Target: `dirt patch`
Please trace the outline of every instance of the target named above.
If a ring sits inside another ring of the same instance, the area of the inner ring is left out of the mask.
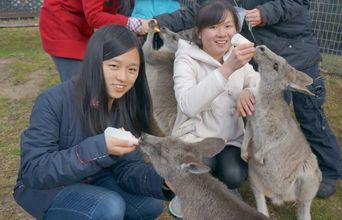
[[[14,79],[9,72],[9,66],[19,60],[16,58],[6,58],[4,59],[0,59],[0,98],[8,98],[12,100],[16,100],[24,98],[29,98],[37,96],[41,88],[41,84],[43,79],[46,74],[46,72],[42,70],[38,70],[33,72],[26,73],[32,79],[22,84],[16,84]]]

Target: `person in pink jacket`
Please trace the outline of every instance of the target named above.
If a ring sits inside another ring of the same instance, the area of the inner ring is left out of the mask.
[[[252,59],[255,51],[254,44],[246,43],[234,47],[230,44],[232,36],[237,32],[238,20],[233,7],[224,1],[216,1],[202,6],[195,17],[195,29],[193,42],[181,40],[179,41],[174,64],[174,87],[177,104],[177,115],[172,134],[187,142],[196,142],[208,137],[219,137],[226,141],[226,148],[213,158],[204,159],[212,169],[212,174],[223,182],[231,189],[236,189],[247,179],[248,173],[247,165],[240,157],[240,147],[242,143],[244,132],[244,127],[241,115],[245,116],[253,113],[255,101],[254,96],[259,80],[259,75],[248,62]],[[175,197],[170,203],[169,210],[175,217],[182,217],[179,200]]]
[[[140,34],[145,34],[148,29],[148,20],[138,18],[129,16],[134,6],[134,0],[75,0],[71,1],[63,0],[44,0],[41,10],[39,25],[42,44],[44,49],[52,58],[57,68],[62,82],[71,79],[77,72],[84,55],[86,46],[89,39],[95,30],[107,24],[116,24],[124,26],[130,30]]]

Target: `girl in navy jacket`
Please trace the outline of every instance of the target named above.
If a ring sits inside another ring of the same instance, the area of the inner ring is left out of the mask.
[[[141,132],[151,132],[150,125],[152,114],[151,100],[145,74],[144,60],[140,44],[135,35],[124,27],[116,25],[108,25],[95,32],[91,39],[87,48],[81,71],[78,77],[49,89],[41,94],[37,99],[32,111],[29,126],[21,135],[21,162],[17,183],[14,190],[14,197],[18,204],[37,219],[154,219],[161,214],[166,192],[162,190],[164,181],[154,170],[152,166],[143,162],[137,149],[137,144],[124,141],[104,135],[104,130],[108,127],[122,128],[130,132],[136,137],[140,136]]]

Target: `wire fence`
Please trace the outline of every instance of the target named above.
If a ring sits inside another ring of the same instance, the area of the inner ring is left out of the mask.
[[[313,20],[313,25],[315,33],[316,34],[322,55],[321,69],[322,69],[330,73],[334,73],[342,75],[342,10],[342,0],[311,0],[310,3],[310,13]]]
[[[43,1],[44,0],[0,0],[0,19],[12,19],[23,18],[34,17],[38,17],[39,15],[40,8]]]
[[[316,34],[322,55],[321,69],[324,71],[337,74],[342,76],[342,4],[342,0],[310,0],[310,14],[313,20],[313,27]],[[0,19],[16,19],[34,17],[38,17],[40,8],[43,0],[0,0]],[[180,0],[183,5],[187,5],[192,4],[195,0]]]

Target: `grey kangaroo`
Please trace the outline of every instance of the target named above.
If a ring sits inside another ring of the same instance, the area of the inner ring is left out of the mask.
[[[256,199],[257,210],[266,215],[269,215],[265,199],[265,196],[270,197],[275,204],[281,204],[285,201],[298,201],[298,207],[297,218],[301,220],[311,220],[310,209],[311,203],[317,192],[321,179],[321,173],[316,158],[298,125],[292,117],[290,109],[288,105],[283,98],[283,92],[287,87],[291,90],[309,95],[313,95],[306,87],[314,81],[307,75],[295,69],[288,64],[285,59],[275,54],[265,46],[261,45],[256,47],[256,54],[255,59],[259,66],[259,72],[261,78],[256,99],[255,113],[247,119],[246,130],[241,151],[241,155],[244,160],[248,161],[250,182]]]
[[[143,46],[143,50],[145,58],[146,68],[146,73],[152,99],[155,124],[153,127],[155,128],[153,133],[159,136],[166,136],[171,134],[177,111],[177,104],[174,93],[173,86],[173,64],[177,48],[180,35],[171,31],[166,28],[160,28],[159,36],[163,41],[163,45],[158,49],[153,47],[154,42],[153,37],[155,33],[154,30],[155,25],[154,22],[149,22],[149,31],[145,42]]]
[[[156,137],[144,133],[140,139],[140,146],[143,153],[147,154],[154,167],[159,174],[171,183],[172,188],[182,201],[182,208],[185,220],[261,220],[270,219],[265,216],[246,204],[231,193],[225,185],[209,173],[210,168],[202,162],[202,157],[212,157],[221,151],[225,146],[224,140],[217,138],[208,138],[196,143],[186,143],[174,137]]]

